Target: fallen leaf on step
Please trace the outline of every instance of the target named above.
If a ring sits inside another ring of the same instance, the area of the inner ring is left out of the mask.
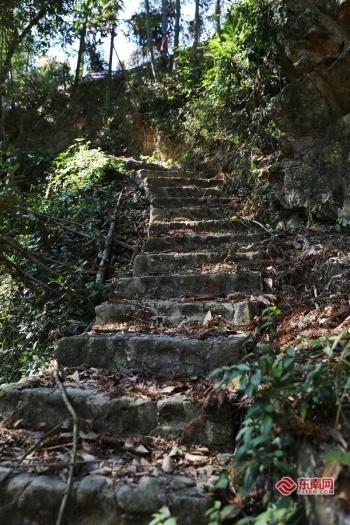
[[[203,463],[207,461],[208,461],[208,456],[197,455],[188,453],[186,453],[185,456],[185,460],[191,463],[196,463],[194,464]]]
[[[80,376],[78,371],[74,372],[71,376],[70,374],[69,378],[76,382],[79,382],[80,380]]]
[[[204,326],[209,323],[212,319],[212,314],[210,310],[209,310],[205,316],[204,318],[203,325]]]
[[[97,439],[99,435],[94,432],[87,432],[80,431],[79,434],[81,439],[85,440],[89,440],[93,441]]]
[[[98,458],[97,457],[82,450],[79,451],[79,456],[81,457],[83,461],[89,462],[93,462],[94,461],[98,462]]]
[[[166,473],[172,473],[175,467],[175,463],[172,457],[171,456],[167,456],[163,459],[162,466],[162,470]]]
[[[130,450],[134,448],[134,443],[132,439],[128,438],[128,440],[127,438],[124,444],[124,448],[127,450]]]
[[[150,452],[145,446],[141,445],[140,445],[135,449],[135,453],[136,453],[140,455],[146,455],[150,454]]]
[[[176,446],[174,446],[171,450],[169,454],[169,456],[174,457],[179,456],[183,456],[184,454],[184,453],[183,449]]]
[[[273,280],[270,278],[265,278],[264,281],[267,286],[272,290],[273,288]]]
[[[165,393],[163,394],[171,393],[177,388],[174,386],[166,386],[168,387],[161,388],[157,391],[160,393]]]

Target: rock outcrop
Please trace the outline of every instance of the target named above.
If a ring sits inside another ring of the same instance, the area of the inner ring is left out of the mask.
[[[349,154],[350,124],[350,2],[346,0],[284,0],[285,17],[279,40],[289,65],[289,82],[278,98],[275,108],[275,118],[284,134],[283,147],[283,159],[278,166],[283,180],[279,197],[280,202],[285,209],[307,213],[326,220],[334,220],[350,198],[350,158]]]

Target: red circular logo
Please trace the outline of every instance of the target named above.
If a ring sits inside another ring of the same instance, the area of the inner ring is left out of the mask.
[[[278,491],[284,496],[288,496],[292,494],[296,489],[297,487],[297,483],[291,478],[287,476],[284,477],[278,481],[275,486]]]

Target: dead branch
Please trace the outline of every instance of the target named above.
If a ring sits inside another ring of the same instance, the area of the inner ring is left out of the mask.
[[[13,239],[2,233],[0,233],[0,240],[6,245],[27,259],[31,260],[35,264],[44,271],[49,274],[56,276],[59,274],[45,264],[39,256],[39,255],[34,252],[33,251],[23,247],[23,246]]]
[[[113,239],[113,243],[118,245],[122,247],[131,251],[134,251],[137,247],[137,245],[134,245],[127,243],[124,241],[114,236]]]
[[[61,223],[74,224],[80,227],[82,227],[83,226],[76,222],[70,221],[65,219],[57,218],[48,214],[36,213],[29,211],[32,215],[38,218],[42,217],[54,222],[61,224],[61,228],[71,233],[85,238],[89,240],[95,240],[93,237],[79,230],[74,229]]]
[[[79,421],[75,410],[69,399],[66,389],[63,382],[60,377],[58,370],[54,370],[54,376],[56,381],[61,391],[63,400],[67,408],[71,415],[73,423],[73,444],[71,456],[71,466],[70,464],[68,479],[65,492],[61,502],[60,508],[56,522],[56,525],[62,525],[63,516],[65,511],[68,499],[72,490],[75,467],[77,459],[78,440],[79,432]]]
[[[16,264],[12,261],[7,258],[4,254],[0,253],[0,262],[8,271],[13,277],[19,276],[24,284],[30,289],[34,291],[38,289],[33,285],[36,285],[46,289],[47,290],[52,290],[47,284],[43,282],[31,275],[25,272],[20,266]]]
[[[111,223],[107,237],[104,250],[99,267],[96,278],[96,283],[104,284],[105,282],[108,263],[110,259],[113,242],[113,238],[117,222],[118,211],[120,204],[124,188],[120,192],[118,199],[113,215]]]
[[[46,433],[38,440],[27,449],[19,458],[15,460],[13,468],[7,473],[1,481],[2,482],[3,482],[20,466],[25,459],[30,454],[39,448],[42,443],[49,437],[55,433],[62,427],[62,423],[60,423]]]
[[[49,437],[54,434],[62,427],[62,423],[60,423],[54,427],[46,433],[37,441],[25,451],[21,457],[16,461],[17,465],[23,462],[26,457],[34,451]]]

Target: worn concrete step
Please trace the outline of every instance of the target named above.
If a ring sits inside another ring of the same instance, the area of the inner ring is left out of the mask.
[[[152,177],[150,178],[142,179],[143,186],[148,188],[152,190],[166,186],[167,187],[176,187],[193,186],[202,188],[204,187],[211,188],[222,187],[223,183],[221,179],[192,178],[186,177]]]
[[[60,366],[69,367],[89,367],[109,369],[122,369],[158,376],[187,378],[197,376],[207,376],[213,369],[238,362],[243,356],[248,339],[245,334],[226,337],[211,337],[201,340],[180,336],[129,334],[119,334],[101,335],[89,334],[84,336],[65,338],[59,342],[57,353],[57,359]]]
[[[189,230],[195,232],[222,232],[227,230],[232,231],[236,229],[235,225],[232,221],[225,219],[220,220],[212,220],[190,221],[184,221],[180,222],[176,221],[166,222],[154,222],[150,225],[149,230],[149,234],[152,236],[166,235],[169,231],[170,232],[174,230],[178,231]]]
[[[147,199],[151,202],[157,201],[160,202],[164,200],[167,201],[174,199],[193,199],[200,202],[204,199],[217,199],[226,198],[230,200],[231,199],[224,195],[221,189],[217,188],[196,187],[187,185],[188,186],[176,187],[173,186],[169,187],[162,187],[153,189],[145,188],[145,194]]]
[[[152,205],[159,208],[170,209],[175,209],[181,207],[191,207],[198,206],[205,207],[209,206],[214,207],[221,207],[222,210],[226,208],[228,211],[233,198],[227,197],[219,197],[207,195],[196,195],[188,196],[184,191],[183,195],[176,196],[172,197],[164,197],[156,195],[149,197],[149,200]],[[223,210],[222,213],[226,213]]]
[[[238,233],[218,232],[218,233],[199,235],[201,234],[193,235],[189,234],[158,237],[149,238],[146,242],[144,248],[145,253],[175,252],[214,251],[222,251],[226,252],[230,250],[235,251],[242,251],[243,245],[248,245],[255,241],[262,239],[264,235],[259,233]]]
[[[213,398],[209,406],[204,406],[190,398],[196,391],[196,386],[179,384],[174,383],[174,393],[170,394],[162,393],[170,389],[169,382],[163,384],[150,381],[143,385],[141,378],[139,382],[143,389],[142,395],[137,395],[137,387],[132,395],[118,395],[113,392],[113,386],[104,389],[97,379],[75,380],[69,377],[65,382],[66,391],[73,406],[82,428],[88,428],[96,433],[110,433],[116,436],[151,436],[172,439],[180,439],[196,418],[201,417],[201,422],[197,425],[195,430],[188,438],[188,444],[201,444],[217,450],[233,450],[233,420],[231,407],[228,403],[218,406],[218,399]],[[65,422],[65,429],[72,429],[72,421],[62,396],[61,390],[53,386],[37,386],[38,380],[34,379],[0,387],[0,417],[6,426],[36,431],[53,427],[59,422]],[[121,377],[115,377],[115,384],[119,386],[123,384]],[[113,377],[105,377],[106,383],[113,385]],[[197,393],[201,392],[197,384]],[[126,389],[130,387],[126,382]],[[147,391],[153,394],[147,395]]]
[[[203,172],[197,172],[182,170],[153,170],[143,169],[138,171],[138,177],[143,178],[151,178],[155,177],[160,178],[168,177],[173,178],[179,177],[180,178],[203,178],[204,176]],[[205,174],[205,178],[212,178],[211,174]]]
[[[113,454],[113,461],[103,455],[96,458],[96,462],[88,466],[79,464],[79,475],[74,478],[65,510],[62,525],[148,525],[152,520],[152,515],[165,506],[169,508],[172,516],[177,519],[178,525],[202,525],[207,523],[206,511],[213,506],[215,497],[209,494],[209,488],[212,483],[211,478],[218,479],[220,472],[224,468],[226,456],[223,455],[221,466],[210,467],[215,462],[211,456],[207,462],[200,462],[190,467],[178,466],[173,474],[164,474],[161,461],[152,468],[143,465],[138,461],[126,460]],[[0,523],[4,525],[52,525],[56,523],[62,500],[67,490],[66,471],[63,462],[54,458],[52,462],[57,468],[43,466],[35,471],[35,467],[30,469],[21,468],[15,469],[9,466],[0,466]],[[209,470],[203,469],[208,464]]]
[[[134,276],[167,274],[172,273],[180,273],[198,270],[200,272],[203,266],[213,265],[221,263],[231,264],[241,263],[243,267],[245,263],[256,261],[263,258],[262,252],[257,251],[218,253],[220,252],[208,252],[198,252],[180,253],[178,252],[141,254],[135,257],[133,265],[133,272]]]
[[[111,323],[135,323],[139,322],[159,324],[166,327],[177,327],[181,323],[190,323],[197,322],[202,326],[209,311],[214,316],[220,316],[227,321],[237,325],[245,324],[258,314],[260,310],[258,303],[256,301],[246,300],[235,302],[213,301],[135,301],[124,300],[113,302],[106,302],[96,307],[96,325],[103,325]]]
[[[163,207],[156,207],[151,205],[150,214],[150,223],[157,221],[179,221],[177,222],[196,220],[209,220],[229,218],[233,210],[225,206],[224,209],[222,206],[218,207],[213,206],[209,203],[208,205],[202,206],[195,205],[197,206],[180,207],[176,208],[172,207],[167,209]]]
[[[242,270],[230,273],[197,273],[151,276],[146,276],[126,278],[119,279],[113,297],[121,299],[164,299],[184,297],[211,297],[215,298],[224,297],[236,292],[247,292],[252,293],[261,290],[261,277],[259,272],[247,271]]]

